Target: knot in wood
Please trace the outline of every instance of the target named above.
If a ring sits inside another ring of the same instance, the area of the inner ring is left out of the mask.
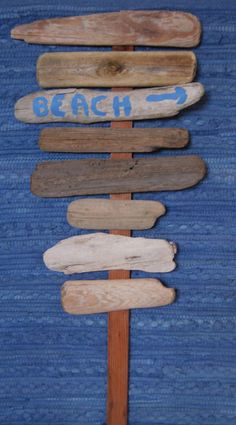
[[[113,76],[122,73],[122,72],[124,69],[121,63],[114,61],[108,61],[110,62],[106,62],[99,68],[98,73],[101,75],[108,75]]]

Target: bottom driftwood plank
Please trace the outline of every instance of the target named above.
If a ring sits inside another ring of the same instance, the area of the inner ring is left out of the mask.
[[[175,289],[166,288],[158,279],[122,279],[118,280],[105,280],[69,281],[65,282],[62,288],[61,297],[63,309],[68,313],[73,314],[89,314],[136,308],[158,307],[167,305],[173,302],[175,298]]]

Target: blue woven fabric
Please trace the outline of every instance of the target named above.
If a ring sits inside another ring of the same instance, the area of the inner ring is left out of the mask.
[[[158,1],[93,1],[59,0],[13,1],[0,0],[0,152],[1,205],[0,214],[1,231],[0,320],[0,423],[6,425],[101,425],[106,424],[107,318],[105,314],[78,317],[66,315],[60,307],[60,288],[64,280],[64,275],[46,270],[42,260],[42,252],[61,239],[86,232],[71,228],[66,221],[66,210],[70,199],[40,199],[31,194],[29,188],[30,176],[37,162],[44,160],[93,157],[97,155],[46,154],[39,151],[38,138],[42,126],[24,124],[15,120],[13,110],[15,101],[20,97],[38,89],[35,73],[36,60],[39,54],[48,51],[66,51],[87,50],[84,48],[28,45],[23,42],[10,39],[10,29],[15,25],[43,18],[124,9],[177,9],[189,11],[199,16],[203,25],[202,43],[196,50],[199,63],[197,79],[206,86],[206,95],[201,102],[173,119],[136,122],[135,127],[187,127],[191,133],[191,143],[187,149],[178,152],[164,151],[157,155],[200,154],[208,164],[208,177],[195,188],[179,192],[136,194],[134,199],[157,199],[167,205],[168,212],[153,229],[143,232],[134,232],[134,236],[158,237],[176,241],[179,245],[178,268],[173,273],[153,276],[161,278],[167,285],[178,289],[178,298],[174,305],[159,309],[133,310],[131,317],[130,394],[129,425],[236,425],[235,387],[236,351],[235,333],[236,319],[235,312],[236,284],[235,255],[235,155],[236,105],[235,101],[236,55],[236,4],[234,0],[200,0]],[[70,276],[69,278],[106,278],[106,273],[91,273]],[[132,277],[142,277],[148,274],[135,272]]]

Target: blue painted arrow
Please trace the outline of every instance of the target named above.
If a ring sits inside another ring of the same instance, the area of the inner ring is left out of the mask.
[[[159,94],[155,94],[149,95],[146,97],[146,101],[151,102],[160,102],[166,100],[176,100],[177,102],[177,104],[182,104],[187,100],[187,96],[186,91],[184,88],[180,87],[176,87],[175,92],[173,93]]]

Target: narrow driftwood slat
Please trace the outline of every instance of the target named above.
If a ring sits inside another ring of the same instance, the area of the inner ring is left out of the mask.
[[[94,229],[99,230],[114,229],[119,230],[124,229],[135,230],[147,229],[152,227],[157,219],[165,213],[165,209],[164,205],[157,201],[116,200],[100,199],[80,199],[69,204],[67,212],[67,221],[73,226],[86,229]]]
[[[40,56],[37,63],[37,79],[40,86],[44,88],[98,87],[141,87],[164,86],[189,83],[193,81],[196,71],[196,57],[194,53],[186,51],[187,52],[60,52],[46,53]]]
[[[115,92],[106,90],[84,89],[58,89],[41,91],[30,94],[18,100],[15,106],[15,115],[18,120],[29,123],[66,122],[89,123],[107,121],[117,121],[161,118],[173,116],[177,114],[183,109],[199,101],[204,93],[204,89],[201,83],[190,83],[185,85],[156,88],[130,90],[125,92],[121,90]]]
[[[126,45],[139,45],[162,46],[185,47],[191,47],[195,46],[199,43],[201,31],[200,23],[196,16],[189,13],[168,11],[124,11],[118,12],[97,14],[40,20],[27,24],[19,25],[12,29],[11,34],[12,38],[23,40],[29,43],[44,44],[75,45]]]
[[[189,134],[186,129],[174,128],[90,128],[54,127],[45,128],[41,131],[39,145],[41,150],[49,152],[56,152],[91,153],[95,152],[99,153],[116,152],[155,152],[162,148],[169,149],[175,149],[184,147],[188,144],[189,138]]]
[[[175,298],[175,290],[164,286],[158,279],[128,279],[106,280],[91,280],[69,281],[65,282],[61,291],[61,299],[63,308],[67,313],[74,314],[92,314],[138,308],[161,307],[172,303]]]
[[[169,272],[175,269],[174,257],[177,249],[174,243],[159,239],[136,238],[112,234],[100,233],[93,233],[91,234],[71,237],[61,241],[46,251],[43,256],[45,264],[50,270],[59,271],[65,274],[81,273],[93,271],[112,270],[140,270],[148,272]]]
[[[197,156],[183,156],[171,157],[126,159],[117,159],[113,161],[101,159],[69,160],[65,161],[51,161],[37,164],[36,169],[31,178],[31,190],[33,194],[43,197],[58,197],[95,194],[118,193],[156,191],[178,190],[190,187],[196,184],[204,177],[206,170],[205,164],[201,158]]]

